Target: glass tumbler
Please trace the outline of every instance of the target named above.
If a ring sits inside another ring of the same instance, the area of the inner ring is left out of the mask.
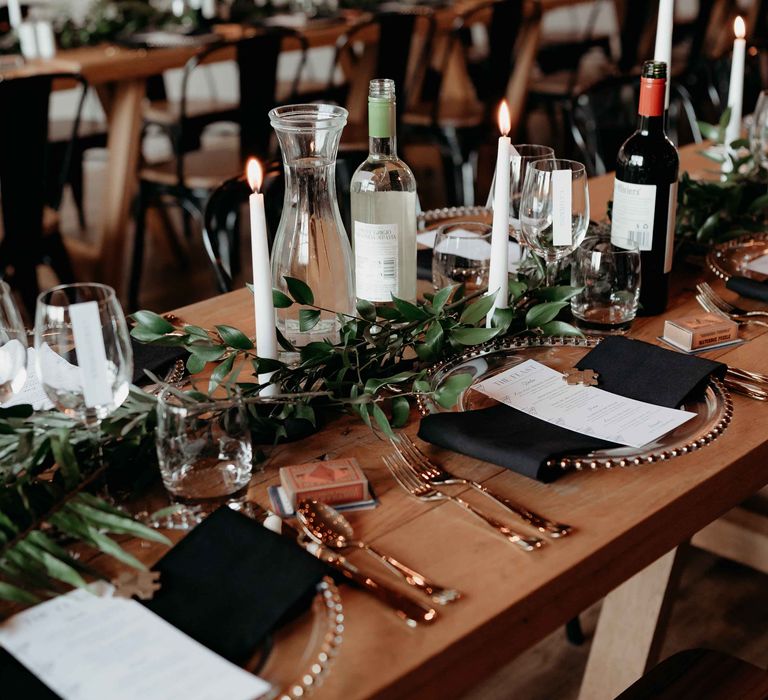
[[[487,286],[488,282],[491,251],[491,241],[492,227],[487,224],[475,222],[458,222],[440,227],[436,234],[433,252],[432,271],[433,286],[435,291],[453,284],[463,284],[467,295]]]
[[[627,249],[615,246],[605,237],[589,236],[574,253],[571,268],[571,286],[583,287],[582,291],[571,298],[571,308],[575,323],[584,333],[597,335],[620,334],[628,331],[637,313],[640,290],[641,272],[641,256],[637,247]]]
[[[244,501],[252,470],[252,447],[246,406],[240,397],[206,402],[186,401],[175,393],[166,390],[158,396],[157,412],[156,449],[163,483],[173,502],[199,507],[200,512],[207,513],[224,503]]]

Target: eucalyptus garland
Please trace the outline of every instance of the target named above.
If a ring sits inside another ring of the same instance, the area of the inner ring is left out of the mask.
[[[494,299],[482,290],[466,296],[461,285],[441,289],[420,305],[396,298],[391,305],[375,305],[365,301],[358,302],[355,315],[339,314],[339,341],[323,340],[297,348],[279,334],[280,345],[299,360],[291,364],[259,357],[252,339],[239,329],[224,324],[207,329],[146,311],[135,312],[132,336],[140,342],[187,349],[191,389],[165,388],[192,403],[236,391],[246,400],[254,444],[268,445],[296,435],[296,423],[312,428],[340,411],[350,412],[389,435],[408,420],[411,397],[423,393],[442,406],[451,407],[473,378],[458,374],[436,390],[425,379],[426,366],[504,334],[581,335],[577,328],[557,318],[578,289],[563,287],[529,289],[527,280],[510,281],[509,309],[497,310],[491,329],[484,325]],[[0,598],[26,604],[61,592],[63,587],[85,585],[86,578],[100,575],[70,552],[72,542],[97,550],[139,569],[142,564],[122,549],[110,534],[126,534],[166,543],[163,536],[89,491],[103,480],[105,470],[123,472],[136,481],[142,468],[156,477],[156,458],[154,442],[156,396],[133,386],[128,398],[116,412],[101,423],[98,439],[74,420],[56,412],[33,412],[29,405],[0,411]],[[309,287],[299,279],[285,278],[285,291],[273,290],[273,301],[278,309],[298,305],[301,331],[309,331],[318,323],[322,310]],[[265,401],[258,396],[263,385],[239,378],[244,368],[253,376],[274,371],[271,381],[280,385],[280,395]]]

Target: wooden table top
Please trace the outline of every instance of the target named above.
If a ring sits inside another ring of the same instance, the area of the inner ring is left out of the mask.
[[[380,459],[388,444],[380,441],[359,420],[345,416],[329,423],[315,436],[272,450],[265,472],[254,479],[249,497],[268,506],[265,485],[278,482],[277,467],[324,457],[357,457],[382,503],[376,510],[348,514],[358,534],[442,583],[462,590],[467,598],[439,610],[439,620],[432,626],[411,630],[367,594],[344,587],[342,592],[346,615],[346,631],[341,653],[316,698],[453,698],[570,619],[602,596],[768,483],[768,439],[760,427],[768,418],[768,405],[734,395],[735,415],[726,433],[706,448],[668,462],[631,468],[569,473],[553,484],[542,484],[475,459],[428,447],[435,460],[456,473],[481,481],[501,494],[576,528],[572,535],[530,554],[523,553],[472,519],[452,503],[425,504],[408,497],[393,481]],[[250,333],[255,330],[250,292],[241,290],[177,310],[177,316],[196,324],[229,323]],[[749,330],[750,342],[738,347],[713,351],[707,354],[746,369],[766,371],[768,334]],[[697,277],[689,270],[676,270],[678,289],[667,316],[680,316],[696,309],[691,284]],[[590,181],[593,217],[599,217],[612,190],[612,177],[608,176]],[[663,317],[638,319],[630,335],[653,343],[662,331]],[[682,150],[682,168],[699,172],[708,164],[691,147]],[[414,437],[419,423],[414,413],[405,432]],[[471,494],[467,497],[492,511],[494,505]]]

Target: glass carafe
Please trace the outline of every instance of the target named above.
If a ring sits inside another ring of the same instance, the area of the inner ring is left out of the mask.
[[[347,110],[337,106],[317,104],[282,106],[272,110],[269,116],[281,148],[285,171],[285,193],[282,213],[274,243],[271,261],[274,287],[288,293],[285,276],[297,278],[308,284],[314,294],[314,304],[324,309],[317,324],[309,330],[301,330],[299,316],[301,305],[277,309],[277,327],[296,346],[329,339],[336,343],[339,339],[339,323],[337,313],[350,314],[354,312],[353,262],[350,242],[342,222],[337,200],[335,182],[335,164],[340,137],[347,118]]]

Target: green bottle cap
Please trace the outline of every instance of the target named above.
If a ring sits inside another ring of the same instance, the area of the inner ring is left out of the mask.
[[[395,98],[395,88],[394,81],[387,79],[377,79],[370,82],[368,103],[369,109],[369,136],[373,138],[392,138],[394,130]]]

